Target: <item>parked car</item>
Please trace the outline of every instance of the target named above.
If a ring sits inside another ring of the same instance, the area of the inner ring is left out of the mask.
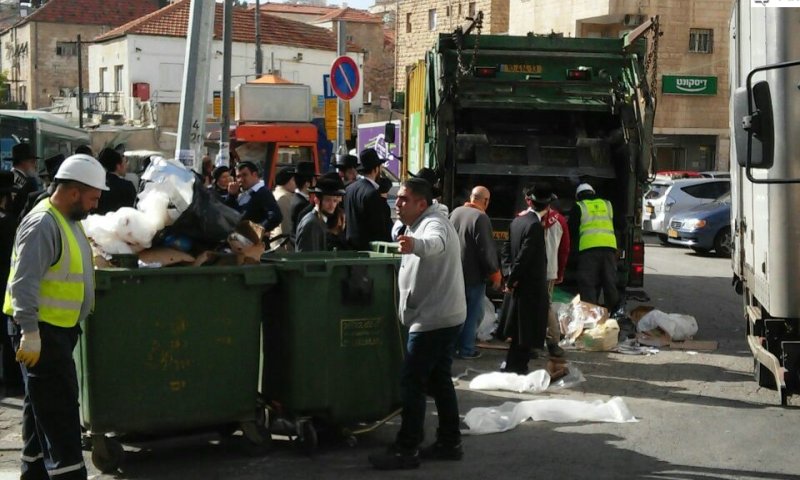
[[[650,200],[646,200],[646,211],[650,211],[648,224],[643,225],[643,230],[647,232],[656,233],[664,244],[669,243],[667,235],[671,217],[677,213],[698,205],[710,203],[724,194],[730,192],[730,179],[713,179],[701,178],[699,179],[688,179],[676,180],[666,190],[663,196]]]
[[[666,171],[656,171],[656,179],[663,178],[673,180],[692,178],[701,178],[702,176],[700,172],[687,170],[670,170]]]
[[[730,172],[728,171],[702,171],[704,172],[699,172],[702,177],[707,178],[730,178]]]
[[[696,206],[676,214],[671,218],[669,227],[667,232],[669,243],[691,247],[696,253],[707,253],[713,250],[717,256],[729,257],[731,253],[731,229],[730,218],[731,206],[730,202],[731,196],[727,193],[710,203]]]

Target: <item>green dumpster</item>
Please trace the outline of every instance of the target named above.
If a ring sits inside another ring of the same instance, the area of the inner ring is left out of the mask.
[[[95,464],[103,470],[113,470],[120,460],[114,452],[122,454],[119,444],[109,447],[106,433],[125,434],[149,434],[172,433],[233,424],[252,425],[258,417],[258,395],[262,296],[276,280],[275,269],[267,265],[234,267],[181,267],[150,269],[105,269],[96,271],[96,301],[94,311],[82,325],[83,334],[75,352],[80,388],[80,406],[83,425],[91,434]]]
[[[268,293],[265,306],[264,355],[262,390],[266,399],[284,415],[296,418],[309,418],[329,425],[342,426],[381,420],[400,406],[399,377],[403,354],[402,338],[396,310],[397,300],[396,278],[399,261],[398,256],[367,252],[321,252],[267,255],[261,261],[275,266],[278,278],[277,286]]]

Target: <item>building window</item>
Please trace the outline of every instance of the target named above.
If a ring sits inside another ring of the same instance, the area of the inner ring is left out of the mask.
[[[406,33],[411,33],[412,31],[411,17],[411,13],[407,13],[406,16]]]
[[[123,92],[123,65],[117,65],[114,69],[114,73],[115,91],[118,92]]]
[[[689,48],[689,52],[700,53],[713,53],[713,30],[709,29],[690,29]]]
[[[436,29],[437,20],[436,9],[431,9],[428,11],[429,29],[432,31]]]
[[[107,67],[103,67],[99,68],[99,92],[104,92],[105,90],[105,80],[107,71]]]
[[[446,17],[448,17],[448,19],[451,15],[451,6],[447,5],[449,6],[446,6]]]
[[[468,15],[474,19],[474,18],[476,14],[476,3],[474,2],[470,2],[469,4],[468,11]]]
[[[56,42],[56,56],[69,57],[77,56],[78,50],[77,42]]]
[[[463,4],[459,3],[458,8],[458,16],[460,17],[462,14],[462,5]]]

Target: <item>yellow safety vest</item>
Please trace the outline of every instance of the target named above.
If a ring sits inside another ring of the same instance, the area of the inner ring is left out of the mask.
[[[40,285],[39,304],[39,321],[59,327],[68,328],[75,326],[78,322],[84,298],[84,281],[83,260],[80,246],[72,230],[64,217],[52,204],[49,198],[38,203],[31,213],[44,211],[55,219],[59,228],[61,240],[61,255],[57,262],[48,269],[43,278]],[[10,272],[4,300],[3,311],[6,315],[13,316],[11,283],[15,274],[17,255],[15,247],[12,255]]]
[[[583,251],[591,248],[606,247],[616,249],[617,245],[612,218],[613,214],[611,205],[608,201],[601,199],[592,199],[577,202],[580,208],[581,212],[579,251]]]

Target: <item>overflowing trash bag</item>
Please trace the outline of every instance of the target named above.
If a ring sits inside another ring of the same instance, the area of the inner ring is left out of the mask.
[[[224,242],[241,221],[242,214],[224,204],[198,180],[194,182],[192,201],[168,230],[169,234],[187,237],[197,242],[214,244]]]
[[[644,315],[639,321],[637,326],[640,332],[646,332],[658,328],[667,333],[672,340],[681,341],[691,338],[698,332],[698,325],[695,317],[689,315],[670,313],[666,313],[659,310],[652,310]]]

